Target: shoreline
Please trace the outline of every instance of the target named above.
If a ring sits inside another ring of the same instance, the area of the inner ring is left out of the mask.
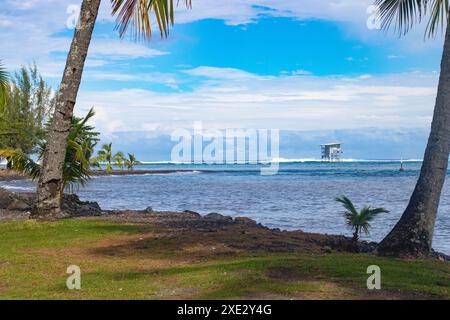
[[[143,175],[162,174],[185,173],[208,173],[212,171],[208,170],[176,169],[156,169],[154,170],[114,170],[110,172],[107,172],[103,170],[94,171],[90,172],[92,177],[101,176],[112,176]],[[0,181],[7,181],[22,180],[31,179],[28,175],[17,172],[13,170],[0,169]]]
[[[316,252],[329,253],[333,252],[364,253],[374,254],[378,243],[362,240],[358,241],[356,249],[350,238],[344,235],[325,234],[305,232],[301,230],[282,230],[278,228],[270,228],[247,217],[233,217],[214,212],[204,215],[194,211],[186,210],[182,212],[172,211],[156,211],[149,207],[143,210],[103,210],[97,202],[87,202],[81,201],[76,194],[65,194],[62,207],[65,215],[57,219],[96,219],[119,223],[152,224],[170,229],[175,232],[202,232],[211,233],[232,231],[226,236],[233,237],[236,228],[243,234],[252,234],[253,232],[270,237],[276,235],[279,248],[282,252],[289,247],[288,251],[301,249],[308,251],[312,250]],[[34,205],[36,194],[32,193],[11,192],[0,187],[0,223],[30,219],[31,211]],[[429,258],[444,261],[450,262],[450,256],[433,250]],[[263,245],[266,240],[262,240],[256,246]]]
[[[115,176],[119,175],[123,176],[130,175],[142,175],[161,174],[184,173],[206,173],[211,171],[205,170],[182,170],[172,169],[174,170],[168,169],[162,169],[160,170],[130,170],[132,171],[124,170],[114,170],[110,172],[107,172],[103,170],[101,171],[92,171],[91,174],[93,176]]]

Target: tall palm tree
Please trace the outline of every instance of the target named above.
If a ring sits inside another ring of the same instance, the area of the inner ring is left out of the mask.
[[[5,69],[3,68],[2,63],[0,60],[0,110],[5,106],[6,102],[7,92],[8,94],[9,79],[8,75]]]
[[[433,36],[446,25],[445,40],[441,65],[441,71],[430,135],[428,141],[419,178],[409,203],[401,218],[393,229],[379,245],[378,252],[384,255],[398,255],[421,256],[428,255],[431,249],[435,223],[440,197],[448,167],[450,139],[450,39],[449,4],[448,0],[376,0],[375,4],[379,6],[379,13],[383,27],[387,29],[394,24],[397,31],[401,34],[405,34],[418,22],[429,16],[426,34],[429,38]]]
[[[57,96],[55,110],[51,127],[49,133],[49,141],[44,153],[41,173],[38,184],[37,199],[37,204],[32,216],[42,218],[53,215],[59,215],[61,206],[61,198],[63,167],[68,134],[75,104],[89,47],[98,13],[101,0],[82,0],[79,20],[68,55],[62,81]],[[117,16],[117,27],[122,38],[131,26],[133,37],[148,39],[152,36],[150,15],[153,11],[161,36],[167,36],[169,28],[174,22],[174,0],[111,0],[112,14]],[[183,0],[187,7],[191,7],[191,0]]]

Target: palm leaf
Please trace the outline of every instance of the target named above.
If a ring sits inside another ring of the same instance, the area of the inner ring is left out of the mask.
[[[445,24],[448,23],[449,17],[449,0],[375,0],[375,4],[379,9],[379,16],[381,20],[381,25],[383,29],[389,29],[392,25],[400,35],[406,34],[416,23],[420,23],[426,15],[430,15],[427,26],[426,33],[429,37],[435,36],[440,26],[442,31]]]
[[[370,215],[374,217],[381,213],[389,213],[390,211],[384,208],[376,208],[374,209],[370,209]]]
[[[27,174],[34,180],[38,179],[40,174],[40,165],[32,160],[30,157],[25,154],[20,150],[2,149],[0,152],[0,159],[6,159],[12,163],[15,170],[23,174]]]
[[[7,96],[8,94],[9,82],[9,78],[8,74],[4,68],[3,67],[1,61],[0,62],[0,108],[1,110],[6,103]]]
[[[169,33],[169,27],[174,24],[174,0],[111,0],[112,10],[112,14],[116,16],[116,28],[119,32],[120,36],[123,37],[131,28],[131,36],[136,39],[140,39],[142,37],[149,40],[152,36],[152,25],[150,17],[150,13],[153,12],[160,32],[161,37],[167,37]],[[182,0],[187,8],[191,8],[191,0]]]
[[[358,213],[352,202],[349,198],[345,196],[342,196],[335,199],[336,201],[341,203],[344,207],[347,210],[352,214],[357,215]]]
[[[427,28],[428,36],[431,37],[435,35],[440,27],[441,31],[443,33],[445,24],[449,22],[449,4],[448,0],[430,0],[430,19],[428,23]]]

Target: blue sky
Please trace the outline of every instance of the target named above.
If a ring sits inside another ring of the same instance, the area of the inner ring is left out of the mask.
[[[202,121],[205,128],[274,128],[307,138],[290,139],[284,157],[315,157],[314,150],[306,141],[320,142],[342,136],[346,143],[349,157],[362,157],[369,149],[373,158],[397,157],[397,150],[411,158],[418,158],[422,156],[434,104],[443,39],[440,35],[435,39],[424,41],[423,26],[418,26],[407,37],[399,38],[394,34],[367,28],[369,0],[299,0],[230,0],[219,3],[211,0],[193,0],[193,10],[178,8],[176,12],[177,22],[168,39],[160,39],[158,35],[149,43],[119,40],[109,13],[109,1],[104,0],[89,55],[75,113],[83,114],[93,105],[96,110],[95,126],[102,132],[104,140],[116,142],[125,148],[135,151],[147,160],[164,160],[167,135],[176,128],[191,128],[194,121]],[[0,21],[0,57],[11,71],[35,61],[47,80],[56,87],[60,80],[73,31],[66,26],[71,14],[69,5],[80,5],[80,0],[4,0]],[[148,143],[136,142],[136,133],[146,139]],[[373,146],[378,140],[381,145],[374,154]],[[138,145],[146,145],[147,150],[140,150]],[[407,151],[402,144],[410,146]]]

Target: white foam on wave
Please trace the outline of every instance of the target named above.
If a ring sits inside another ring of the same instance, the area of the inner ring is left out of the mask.
[[[291,159],[287,158],[276,158],[270,159],[264,161],[260,161],[260,164],[273,163],[294,163],[317,162],[321,162],[324,160],[317,158],[295,158]],[[340,162],[399,162],[403,161],[404,162],[422,162],[422,159],[363,159],[345,158],[340,160]],[[153,161],[155,162],[149,161],[142,161],[141,163],[144,165],[157,165],[157,164],[161,165],[165,164],[170,165],[196,165],[209,164],[207,163],[196,163],[188,162],[166,161]],[[245,161],[237,163],[225,163],[222,165],[244,164],[248,164],[248,162]]]
[[[144,176],[163,176],[178,175],[182,175],[199,174],[203,172],[195,170],[193,171],[183,171],[167,173],[158,173],[154,174],[150,173],[148,174],[144,174]]]
[[[16,186],[8,185],[0,185],[0,187],[1,187],[8,190],[23,191],[34,191],[37,190],[33,187]]]
[[[339,163],[340,162],[372,162],[376,163],[383,162],[420,162],[424,160],[420,159],[383,159],[379,160],[373,159],[357,159],[348,158],[344,159],[340,159]],[[315,158],[305,158],[293,159],[279,158],[275,158],[271,160],[268,162],[277,163],[295,163],[316,162],[323,162],[323,160]]]

